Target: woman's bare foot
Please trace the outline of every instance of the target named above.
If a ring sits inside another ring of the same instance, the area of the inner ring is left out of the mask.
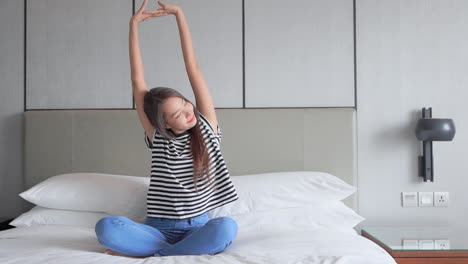
[[[110,250],[111,249],[106,249],[104,252],[104,254],[113,255],[115,256],[119,256],[131,258],[147,258],[145,257],[140,257],[130,256],[118,253]]]

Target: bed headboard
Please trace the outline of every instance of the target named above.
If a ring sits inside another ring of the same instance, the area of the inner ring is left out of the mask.
[[[284,171],[322,171],[330,173],[356,186],[356,110],[352,108],[294,108],[290,109],[216,109],[219,125],[223,134],[221,146],[231,176]],[[45,179],[62,173],[83,172],[92,172],[149,177],[151,155],[144,142],[144,130],[139,121],[136,110],[59,110],[55,111],[25,111],[25,154],[24,173],[25,190]],[[356,194],[344,200],[347,205],[357,211]]]

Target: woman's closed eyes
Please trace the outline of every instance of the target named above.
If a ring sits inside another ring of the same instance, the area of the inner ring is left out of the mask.
[[[184,100],[184,108],[186,106],[187,102],[187,101]],[[181,112],[176,118],[177,119],[181,116]]]

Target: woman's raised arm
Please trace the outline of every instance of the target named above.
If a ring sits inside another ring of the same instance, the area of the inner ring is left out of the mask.
[[[145,82],[144,75],[144,69],[141,54],[139,42],[138,22],[132,19],[130,22],[129,42],[130,56],[131,74],[131,78],[132,84],[141,82]]]
[[[148,92],[147,84],[144,78],[144,70],[140,48],[139,41],[138,25],[142,21],[146,21],[155,17],[167,15],[166,11],[156,10],[153,15],[143,14],[148,0],[144,0],[144,1],[141,7],[132,17],[129,24],[130,29],[129,36],[129,50],[131,70],[131,77],[133,93],[134,94],[137,111],[139,118],[147,134],[152,141],[152,135],[154,132],[154,128],[149,121],[143,110],[144,95]]]
[[[161,1],[157,2],[163,7],[157,10],[162,10],[170,14],[175,14],[180,35],[181,43],[186,70],[196,99],[196,105],[198,109],[210,122],[215,130],[216,130],[218,124],[213,101],[209,90],[203,75],[199,67],[196,59],[191,36],[185,16],[182,10],[179,6],[166,4]],[[153,11],[146,11],[142,14],[157,14]]]
[[[155,17],[167,15],[166,11],[160,10],[155,11],[151,14],[145,14],[145,8],[147,4],[148,0],[144,0],[143,4],[137,12],[133,16],[130,21],[130,27],[129,42],[131,71],[131,75],[132,85],[134,82],[138,83],[145,82],[144,77],[144,71],[139,42],[138,24],[143,21],[149,20]]]

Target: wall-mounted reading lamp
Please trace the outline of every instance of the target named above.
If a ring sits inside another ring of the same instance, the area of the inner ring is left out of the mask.
[[[419,176],[424,177],[424,182],[430,181],[433,182],[434,178],[433,164],[433,160],[432,141],[451,141],[454,137],[456,131],[454,123],[452,119],[446,119],[432,118],[432,107],[428,108],[422,108],[422,118],[418,120],[415,131],[416,136],[418,139],[423,141],[423,156],[419,156],[418,159]]]

